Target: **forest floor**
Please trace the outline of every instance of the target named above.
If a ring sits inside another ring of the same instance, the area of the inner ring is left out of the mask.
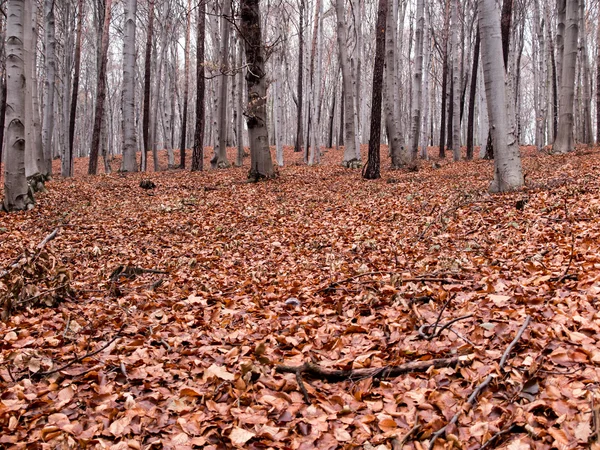
[[[19,292],[12,315],[0,324],[0,448],[143,448],[428,449],[435,433],[456,417],[434,448],[570,449],[600,447],[600,315],[600,151],[584,149],[567,156],[535,155],[531,149],[523,149],[527,188],[511,194],[489,195],[486,188],[493,175],[491,161],[424,163],[418,172],[384,170],[380,181],[362,181],[359,171],[341,168],[341,151],[329,150],[318,167],[306,167],[288,147],[279,179],[254,184],[244,183],[248,167],[196,173],[176,170],[144,174],[84,176],[87,160],[76,161],[76,178],[51,180],[32,211],[0,216],[0,273],[8,267],[10,273],[0,279],[0,298],[5,304],[11,288]],[[374,369],[372,374],[339,381],[312,373],[278,373],[278,364],[298,366],[311,362],[324,369]],[[392,376],[393,368],[407,362],[460,357],[460,362],[443,361],[425,371]],[[141,179],[150,178],[157,186],[150,191],[138,187]],[[58,234],[41,249],[35,247],[58,226]],[[67,298],[51,308],[38,303],[51,303],[60,293]],[[140,267],[165,273],[141,272]]]

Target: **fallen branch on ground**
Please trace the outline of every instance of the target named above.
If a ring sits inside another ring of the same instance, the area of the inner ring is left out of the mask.
[[[19,267],[20,263],[23,258],[27,259],[27,252],[24,252],[15,259],[13,263],[12,263],[4,270],[0,271],[0,279],[3,278],[14,270]],[[60,227],[57,228],[48,235],[36,246],[37,252],[34,258],[41,252],[47,243],[54,239],[57,235]]]
[[[352,281],[362,277],[380,275],[393,275],[397,272],[385,271],[377,271],[373,272],[368,272],[355,275],[339,281],[332,282],[327,286],[316,291],[315,294],[328,291],[335,290],[339,286],[350,281]],[[436,282],[446,284],[462,283],[466,280],[426,276],[422,276],[418,277],[402,278],[396,280],[400,283],[415,282]]]
[[[108,341],[102,346],[98,349],[94,351],[86,353],[86,354],[76,358],[65,364],[56,369],[44,372],[37,372],[33,375],[36,377],[43,377],[51,375],[59,372],[64,370],[73,365],[87,358],[94,356],[99,353],[103,351],[111,345],[115,341],[119,338],[126,325],[124,323],[116,334]]]
[[[531,320],[531,316],[527,316],[523,324],[515,337],[506,349],[502,357],[498,369],[503,370],[505,365],[512,350],[516,344],[520,339]],[[473,407],[474,406],[480,393],[489,385],[495,376],[494,374],[489,374],[484,381],[479,384],[469,397],[465,406]],[[445,435],[447,428],[456,424],[461,413],[465,409],[464,405],[452,418],[449,422],[432,436],[429,447],[429,450],[433,450],[436,440]]]
[[[389,366],[378,368],[371,368],[340,370],[322,368],[319,365],[307,362],[300,366],[292,366],[278,365],[275,369],[277,373],[290,373],[295,374],[298,385],[304,397],[305,403],[310,404],[310,399],[303,382],[303,375],[307,376],[314,379],[325,381],[332,383],[350,380],[353,381],[369,378],[393,378],[408,373],[425,371],[432,367],[436,368],[453,366],[461,362],[472,360],[472,355],[464,355],[458,357],[437,359],[422,361],[414,361],[396,366]]]

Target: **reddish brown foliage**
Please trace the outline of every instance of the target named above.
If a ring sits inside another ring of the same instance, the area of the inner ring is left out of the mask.
[[[288,165],[277,180],[255,184],[243,183],[247,168],[199,173],[173,171],[149,175],[158,187],[147,192],[137,186],[148,174],[113,175],[52,181],[33,211],[0,216],[0,270],[59,225],[66,225],[47,247],[71,273],[73,298],[54,307],[22,310],[0,326],[0,446],[13,449],[46,442],[52,447],[145,448],[160,442],[164,448],[390,448],[413,429],[405,448],[427,448],[429,438],[457,413],[478,384],[490,373],[498,374],[471,410],[465,411],[435,448],[478,448],[500,431],[509,430],[490,446],[514,449],[588,448],[594,440],[592,414],[600,372],[598,297],[600,286],[598,152],[557,157],[528,155],[524,160],[529,188],[523,192],[491,196],[485,191],[493,169],[489,161],[463,162],[434,169],[427,162],[418,173],[384,171],[381,181],[362,181],[359,172],[338,167],[341,152],[330,150],[323,166]],[[276,374],[274,364],[298,365],[311,361],[330,369],[379,367],[472,353],[473,360],[456,368],[440,368],[381,381],[369,379],[336,383],[304,380],[312,405],[306,405],[293,374]],[[505,372],[498,369],[499,359],[528,314],[533,320],[509,357]],[[424,326],[471,314],[434,338],[423,339]],[[110,274],[121,265],[168,271],[167,275],[155,273]],[[116,337],[106,349],[51,375],[39,376],[97,350]],[[286,148],[287,161],[300,157]],[[448,283],[429,281],[436,278],[456,280]],[[363,271],[380,273],[354,278]],[[77,161],[79,174],[87,162]],[[404,281],[427,276],[428,281]]]

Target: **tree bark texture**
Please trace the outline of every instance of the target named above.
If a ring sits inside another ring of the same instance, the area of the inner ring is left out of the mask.
[[[191,171],[203,171],[204,147],[205,107],[205,92],[206,88],[205,73],[205,40],[206,18],[206,4],[204,0],[199,0],[198,7],[197,44],[196,79],[197,86],[196,107],[196,121]]]
[[[385,48],[386,18],[388,11],[388,0],[379,0],[376,28],[376,40],[375,61],[373,73],[371,122],[370,133],[368,157],[368,161],[363,171],[363,178],[370,179],[377,179],[381,177],[380,172],[380,151],[381,129],[382,99],[383,77],[385,58]]]
[[[271,178],[275,175],[274,167],[271,157],[269,145],[266,103],[267,97],[267,83],[265,69],[265,49],[262,41],[261,22],[259,0],[241,0],[240,6],[241,12],[241,32],[245,41],[246,62],[248,67],[246,77],[248,94],[247,117],[247,123],[249,136],[251,165],[249,173],[249,179],[255,181]]]

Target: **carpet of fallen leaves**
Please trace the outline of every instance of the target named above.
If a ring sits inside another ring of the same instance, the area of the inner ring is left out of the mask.
[[[31,212],[0,215],[0,270],[60,225],[58,237],[46,245],[49,253],[70,272],[72,295],[55,307],[25,307],[0,324],[0,448],[142,448],[427,449],[433,434],[460,412],[456,426],[450,426],[433,448],[459,448],[554,449],[599,448],[600,317],[598,311],[600,288],[600,151],[589,148],[567,156],[535,155],[532,149],[523,149],[527,189],[500,196],[486,193],[493,167],[489,161],[424,163],[418,172],[384,170],[381,181],[362,181],[359,172],[340,167],[341,151],[328,150],[320,166],[306,167],[288,147],[287,162],[276,180],[254,184],[244,183],[247,167],[197,173],[176,170],[145,174],[83,176],[87,161],[78,159],[75,179],[54,179]],[[380,367],[459,355],[471,355],[467,362],[390,379],[367,379],[334,383],[303,379],[312,404],[306,405],[294,374],[277,374],[274,366],[313,362],[330,369]],[[499,361],[528,315],[533,319],[500,370]],[[167,272],[109,277],[121,265]],[[471,408],[467,398],[490,373],[495,376]],[[139,182],[150,177],[157,189],[142,190]],[[441,332],[439,327],[461,317]]]

